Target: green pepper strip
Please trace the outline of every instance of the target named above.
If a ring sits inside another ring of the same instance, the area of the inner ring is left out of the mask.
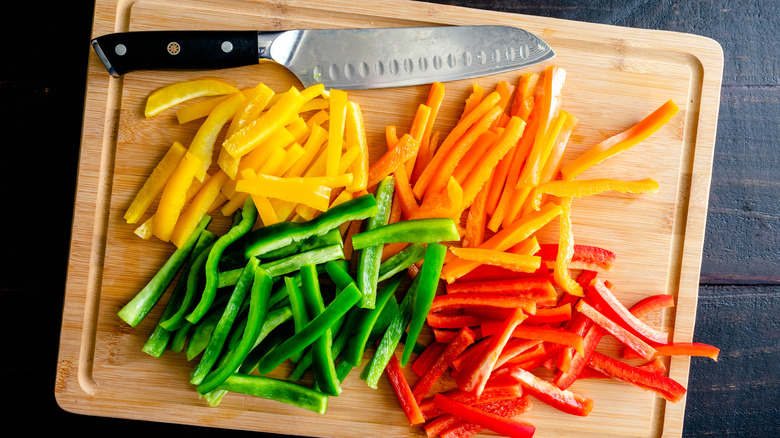
[[[333,339],[331,350],[331,357],[335,360],[341,353],[346,345],[351,329],[348,319],[348,323],[342,327],[337,328],[338,322],[332,327],[331,332],[334,333],[338,333]],[[291,381],[299,381],[311,367],[313,363],[313,354],[312,350],[308,350],[297,363],[295,367],[290,374],[287,379]],[[342,321],[346,318],[341,318],[340,321]]]
[[[336,261],[330,261],[324,264],[324,269],[336,286],[338,290],[342,290],[351,284],[357,284],[348,271],[348,266],[344,265],[340,259]]]
[[[268,333],[267,337],[252,350],[239,368],[238,372],[248,374],[254,371],[256,364],[263,356],[283,342],[286,339],[294,334],[294,327],[291,320],[287,320],[276,329]],[[273,312],[272,310],[268,315],[270,317]]]
[[[339,228],[334,228],[322,235],[314,235],[302,240],[294,241],[290,244],[276,250],[265,253],[262,258],[263,262],[271,261],[288,257],[295,254],[323,247],[335,245],[343,245],[343,241]]]
[[[242,215],[242,219],[225,234],[218,239],[210,251],[205,265],[206,283],[200,301],[190,314],[185,317],[190,322],[195,323],[203,317],[213,302],[217,289],[219,278],[218,264],[221,257],[226,248],[232,243],[250,231],[256,220],[257,216],[257,211],[251,198],[252,197],[248,197],[243,206]]]
[[[209,313],[196,324],[186,323],[193,326],[192,334],[187,345],[187,361],[191,360],[204,351],[221,316],[224,305],[227,301],[228,296],[223,296],[216,299]]]
[[[304,222],[282,222],[252,231],[247,237],[245,244],[245,257],[255,256],[260,257],[272,251],[286,246],[298,241],[317,235],[323,235],[347,221],[356,220],[363,220],[376,214],[378,210],[375,198],[370,194],[366,194],[338,205],[321,214],[310,221]]]
[[[292,312],[294,325],[296,333],[301,331],[309,321],[309,317],[304,302],[302,292],[294,277],[285,277],[284,280],[286,287],[286,291],[288,295]],[[297,363],[301,358],[302,353],[298,353],[289,358],[293,363]]]
[[[312,319],[302,330],[291,337],[260,360],[258,370],[262,375],[270,372],[285,360],[308,347],[340,318],[344,316],[360,299],[360,292],[356,286],[350,286],[341,291],[325,309],[322,313]]]
[[[311,348],[313,369],[316,383],[325,393],[336,396],[342,392],[336,374],[332,351],[333,331],[329,328],[313,342]],[[316,269],[314,265],[303,265],[300,270],[302,285],[301,289],[308,315],[315,318],[325,310],[325,305],[321,293]]]
[[[254,279],[251,289],[249,311],[246,326],[239,344],[227,354],[229,358],[218,367],[207,375],[197,389],[200,394],[204,394],[214,389],[238,369],[251,350],[262,329],[266,316],[271,287],[271,280],[269,274],[261,268],[254,268]]]
[[[214,244],[213,240],[208,246],[195,253],[195,258],[189,271],[179,279],[179,283],[184,285],[185,291],[184,296],[180,302],[177,310],[159,322],[160,326],[168,330],[174,330],[186,323],[185,316],[192,308],[202,271],[210,251]],[[215,235],[209,231],[204,229],[204,233],[208,232],[211,236]]]
[[[201,233],[210,222],[211,217],[206,214],[182,247],[175,250],[162,267],[142,290],[118,312],[118,316],[124,321],[133,327],[140,323],[161,297],[173,280],[178,271],[186,261],[190,253],[196,245]]]
[[[364,353],[368,340],[374,326],[390,300],[395,300],[395,294],[405,275],[404,273],[396,275],[383,286],[378,293],[375,309],[360,309],[360,312],[356,315],[355,332],[350,341],[349,345],[344,352],[343,359],[355,366],[361,366]]]
[[[382,262],[379,269],[379,276],[378,281],[381,282],[406,269],[413,264],[423,260],[426,248],[425,245],[419,243],[415,243],[407,246],[397,253]]]
[[[417,275],[407,291],[398,310],[394,316],[383,336],[373,356],[369,362],[364,368],[361,373],[360,378],[366,381],[369,387],[376,389],[379,381],[391,357],[394,353],[407,326],[411,318],[416,297],[420,275]]]
[[[376,245],[363,248],[358,257],[357,284],[363,295],[359,304],[360,308],[374,308],[376,304],[377,286],[383,249],[383,245]],[[388,176],[381,180],[376,189],[375,196],[378,207],[378,213],[365,221],[365,230],[370,231],[388,224],[389,217],[394,194],[395,182],[394,176]]]
[[[189,322],[185,321],[182,326],[177,329],[173,332],[173,337],[171,340],[171,350],[175,353],[181,353],[184,349],[187,344],[188,339],[190,334],[195,326]]]
[[[325,413],[327,408],[328,396],[323,393],[292,382],[261,376],[234,373],[223,382],[217,389],[246,394],[289,404],[294,406],[321,414]]]
[[[213,367],[224,348],[225,341],[245,299],[247,294],[251,288],[255,276],[254,272],[260,262],[256,258],[251,258],[248,262],[242,277],[236,285],[220,318],[214,331],[207,347],[199,363],[193,371],[191,378],[191,383],[195,385],[201,384]]]
[[[417,290],[417,295],[412,316],[405,341],[405,345],[401,359],[401,366],[406,366],[410,358],[419,335],[422,329],[437,291],[442,268],[447,250],[446,246],[439,243],[429,243],[425,252],[424,261],[418,276],[420,278]]]
[[[303,265],[312,265],[323,264],[329,261],[344,258],[343,245],[337,244],[307,251],[274,261],[262,264],[261,266],[268,271],[271,276],[279,276],[300,270]]]
[[[260,347],[266,338],[270,338],[272,334],[276,336],[278,331],[284,331],[280,328],[292,318],[292,313],[289,306],[271,310],[267,315],[266,320],[252,350],[241,365],[240,372],[244,372],[248,373],[254,370],[259,362],[269,350]],[[286,339],[290,336],[285,336],[284,339]]]
[[[359,233],[352,237],[353,249],[359,249],[391,243],[429,243],[445,241],[456,241],[461,239],[456,225],[452,218],[427,218],[423,219],[415,219],[397,222]]]
[[[155,357],[160,357],[164,351],[173,335],[173,333],[178,327],[171,329],[167,329],[161,326],[160,322],[164,321],[174,314],[181,304],[183,300],[186,290],[186,279],[191,269],[192,264],[197,255],[212,243],[216,237],[213,233],[207,230],[203,230],[200,235],[196,244],[193,250],[190,254],[183,268],[178,281],[154,330],[143,347],[142,351]]]

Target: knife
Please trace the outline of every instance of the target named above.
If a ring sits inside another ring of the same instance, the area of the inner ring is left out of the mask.
[[[146,31],[113,33],[92,39],[92,46],[110,74],[117,77],[134,70],[193,70],[230,68],[256,64],[261,61],[273,61],[287,67],[306,87],[321,83],[327,88],[348,89],[364,89],[414,85],[491,75],[527,67],[554,58],[555,52],[537,35],[516,27],[495,25],[464,26],[260,31]]]

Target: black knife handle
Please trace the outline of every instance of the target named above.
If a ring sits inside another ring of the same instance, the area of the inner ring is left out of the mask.
[[[258,63],[258,31],[141,31],[109,34],[92,39],[92,45],[109,72],[114,76],[119,76],[130,71],[138,70],[220,69],[250,65]]]

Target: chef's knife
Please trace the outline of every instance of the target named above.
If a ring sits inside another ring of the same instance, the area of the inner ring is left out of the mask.
[[[555,56],[553,50],[537,35],[515,27],[486,25],[482,26],[458,26],[268,31],[152,31],[113,33],[92,39],[93,47],[110,74],[117,77],[133,70],[217,69],[252,65],[264,60],[274,61],[288,68],[306,86],[322,83],[328,88],[349,89],[379,88],[422,84],[483,76],[519,69],[548,60]]]

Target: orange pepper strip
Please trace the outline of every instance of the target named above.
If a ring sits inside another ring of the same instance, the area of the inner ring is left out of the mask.
[[[330,103],[330,108],[329,137],[327,147],[326,176],[335,176],[338,172],[340,156],[341,156],[344,139],[345,125],[347,114],[347,108],[348,96],[346,91],[340,90],[331,90],[329,99]]]
[[[183,210],[170,236],[170,240],[176,247],[180,247],[184,244],[220,193],[221,186],[229,179],[228,175],[224,172],[219,170],[206,181],[190,204]]]
[[[431,147],[435,143],[432,136],[434,124],[444,98],[445,92],[445,86],[440,82],[434,82],[431,86],[426,104],[430,109],[430,113],[422,137],[420,149],[413,170],[410,174],[410,181],[413,185],[417,180],[424,169],[427,165],[435,149]]]
[[[567,113],[566,119],[556,139],[551,153],[543,169],[542,168],[540,183],[546,183],[556,178],[560,171],[564,150],[572,132],[577,123],[577,118]],[[526,206],[535,208],[540,205],[545,201],[546,195],[538,193],[538,190],[524,207],[523,214],[528,214],[531,210],[525,210]]]
[[[561,197],[576,197],[578,198],[595,195],[609,191],[616,191],[622,193],[629,193],[636,194],[657,192],[659,188],[658,182],[652,179],[646,179],[634,181],[627,181],[604,178],[599,179],[583,180],[557,180],[546,182],[533,189],[538,194],[546,194]]]
[[[511,115],[520,117],[527,122],[534,105],[534,93],[540,76],[535,73],[522,73],[518,81],[518,87],[510,112]]]
[[[494,131],[486,131],[478,137],[474,144],[462,158],[454,170],[453,175],[458,182],[462,184],[471,170],[478,165],[482,166],[481,159],[490,147],[496,140],[498,138],[498,134]]]
[[[410,134],[405,134],[398,142],[397,146],[389,150],[375,162],[369,166],[368,175],[367,187],[372,187],[379,183],[382,179],[395,171],[398,166],[401,166],[415,154],[419,147],[419,143]]]
[[[478,247],[484,249],[489,249],[499,251],[505,251],[520,242],[532,236],[533,234],[546,225],[554,218],[561,214],[562,210],[561,206],[550,203],[548,203],[539,210],[501,230]],[[459,259],[455,259],[443,265],[442,274],[442,278],[449,283],[451,283],[480,265],[481,264],[477,262]]]
[[[644,140],[664,126],[679,110],[677,106],[673,101],[669,100],[652,113],[632,127],[625,131],[601,142],[562,168],[561,171],[565,179],[572,179],[591,167],[603,161],[628,149]]]
[[[158,163],[137,194],[125,213],[124,217],[128,223],[136,223],[146,211],[159,193],[164,187],[166,182],[176,169],[178,164],[186,152],[186,148],[176,140]]]
[[[478,193],[473,203],[470,205],[466,222],[466,232],[462,244],[463,247],[476,247],[484,242],[485,231],[485,227],[487,220],[485,206],[487,198],[487,193],[489,192],[491,182],[489,179]]]
[[[571,208],[572,198],[566,197],[561,201],[562,211],[560,218],[558,251],[554,268],[553,274],[556,284],[569,294],[577,296],[584,296],[582,286],[570,276],[568,265],[574,253],[574,240],[572,232],[571,215]]]
[[[480,85],[475,82],[472,86],[472,91],[468,98],[465,101],[464,108],[461,115],[459,121],[461,121],[473,111],[478,105],[482,101],[484,94],[484,88]]]
[[[419,208],[416,209],[409,219],[435,218],[449,217],[454,218],[454,216],[459,215],[462,210],[463,191],[461,187],[452,176],[446,187],[436,193],[432,193],[425,198]],[[456,224],[460,223],[459,216]]]
[[[431,114],[431,108],[426,105],[423,104],[419,105],[411,124],[409,132],[410,135],[421,144],[424,136],[428,120]],[[407,175],[411,175],[414,169],[417,157],[419,153],[419,149],[412,158],[405,163]]]
[[[172,232],[186,201],[186,193],[199,170],[203,168],[203,160],[193,153],[188,151],[179,163],[176,169],[167,181],[152,224],[154,235],[164,241],[169,241]]]
[[[350,191],[357,191],[366,189],[368,181],[369,154],[363,116],[360,106],[356,103],[348,101],[345,126],[347,143],[350,147],[357,146],[359,153],[351,168],[354,177],[353,182],[349,187]]]
[[[505,127],[509,119],[503,116],[507,116],[507,109],[512,99],[515,88],[514,86],[505,81],[500,81],[496,86],[495,90],[501,95],[501,99],[497,105],[504,109],[504,111],[500,117],[494,122],[490,129],[494,130],[498,127]]]
[[[483,99],[476,108],[460,121],[455,126],[450,132],[439,147],[419,177],[414,186],[414,193],[418,199],[422,199],[428,188],[430,182],[439,169],[441,162],[445,160],[454,146],[467,131],[490,110],[497,105],[501,97],[499,93],[493,92]]]
[[[531,236],[531,237],[517,244],[506,250],[508,252],[516,254],[522,254],[533,255],[540,251],[541,247],[536,236]]]
[[[447,181],[454,172],[457,165],[468,151],[474,144],[478,137],[488,130],[492,124],[500,115],[503,110],[501,107],[496,105],[486,112],[453,146],[446,156],[438,164],[434,174],[429,183],[425,193],[434,193],[442,189],[447,183]]]
[[[465,248],[451,247],[450,250],[455,256],[462,259],[500,267],[517,272],[535,272],[541,265],[541,258],[537,256],[522,254],[516,254],[507,252],[488,249],[476,248]]]

